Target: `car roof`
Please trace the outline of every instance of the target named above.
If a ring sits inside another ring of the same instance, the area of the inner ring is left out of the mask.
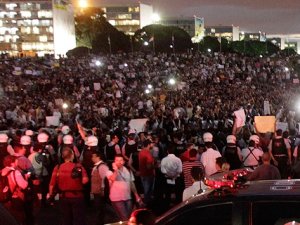
[[[236,187],[232,188],[227,187],[223,189],[209,189],[199,194],[193,196],[185,201],[174,207],[162,216],[158,220],[186,207],[205,206],[206,204],[215,203],[219,204],[219,203],[231,201],[244,201],[267,200],[300,200],[300,179],[295,180],[275,180],[253,181],[249,181]]]

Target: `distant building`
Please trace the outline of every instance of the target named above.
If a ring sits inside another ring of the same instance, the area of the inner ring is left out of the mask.
[[[27,1],[21,0],[0,0],[0,53],[8,53],[12,55],[24,55],[28,56],[50,54],[65,54],[70,49],[76,47],[75,31],[74,22],[74,17],[72,7],[68,0],[31,0]]]
[[[195,35],[195,18],[191,17],[189,18],[162,18],[162,21],[161,19],[160,24],[167,26],[175,26],[180,28],[184,30],[192,37],[196,36]]]
[[[143,3],[121,4],[116,5],[114,4],[110,4],[106,2],[102,5],[95,3],[89,7],[100,8],[104,13],[104,15],[109,23],[119,30],[129,35],[134,35],[135,32],[145,26],[152,24],[153,20],[153,9],[152,5],[142,4]],[[78,5],[74,4],[76,13],[81,11],[81,9]]]
[[[277,45],[280,49],[291,48],[295,50],[299,55],[300,53],[300,34],[290,34],[286,35],[278,34],[270,34],[272,35],[267,35],[267,39],[272,42],[272,43]]]
[[[265,42],[267,40],[266,37],[266,33],[262,32],[254,33],[250,33],[240,32],[239,36],[239,40],[243,40],[250,41],[250,40],[257,41]]]
[[[237,26],[225,26],[219,25],[221,26],[206,26],[205,29],[205,36],[220,37],[222,37],[228,40],[229,41],[238,41],[239,39],[239,27]]]

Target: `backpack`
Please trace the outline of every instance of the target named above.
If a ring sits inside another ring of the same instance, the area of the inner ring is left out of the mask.
[[[14,191],[11,191],[9,185],[8,176],[12,171],[10,172],[4,176],[0,175],[0,201],[1,203],[5,203],[11,200],[12,198],[13,193],[14,193],[17,187],[17,184]],[[14,178],[16,181],[15,177],[15,174],[13,171]]]

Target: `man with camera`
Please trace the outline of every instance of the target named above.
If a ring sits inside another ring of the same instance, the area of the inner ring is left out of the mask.
[[[78,163],[73,163],[74,153],[72,149],[67,147],[62,150],[62,157],[64,161],[62,164],[56,166],[53,171],[49,187],[49,192],[50,196],[54,196],[57,193],[59,193],[60,200],[63,217],[63,225],[85,225],[85,211],[83,189],[83,185],[88,182],[88,177],[86,171],[82,165]]]

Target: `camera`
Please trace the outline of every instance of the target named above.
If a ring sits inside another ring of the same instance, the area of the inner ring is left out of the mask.
[[[81,178],[82,174],[82,167],[76,166],[72,169],[71,177],[74,179]]]

